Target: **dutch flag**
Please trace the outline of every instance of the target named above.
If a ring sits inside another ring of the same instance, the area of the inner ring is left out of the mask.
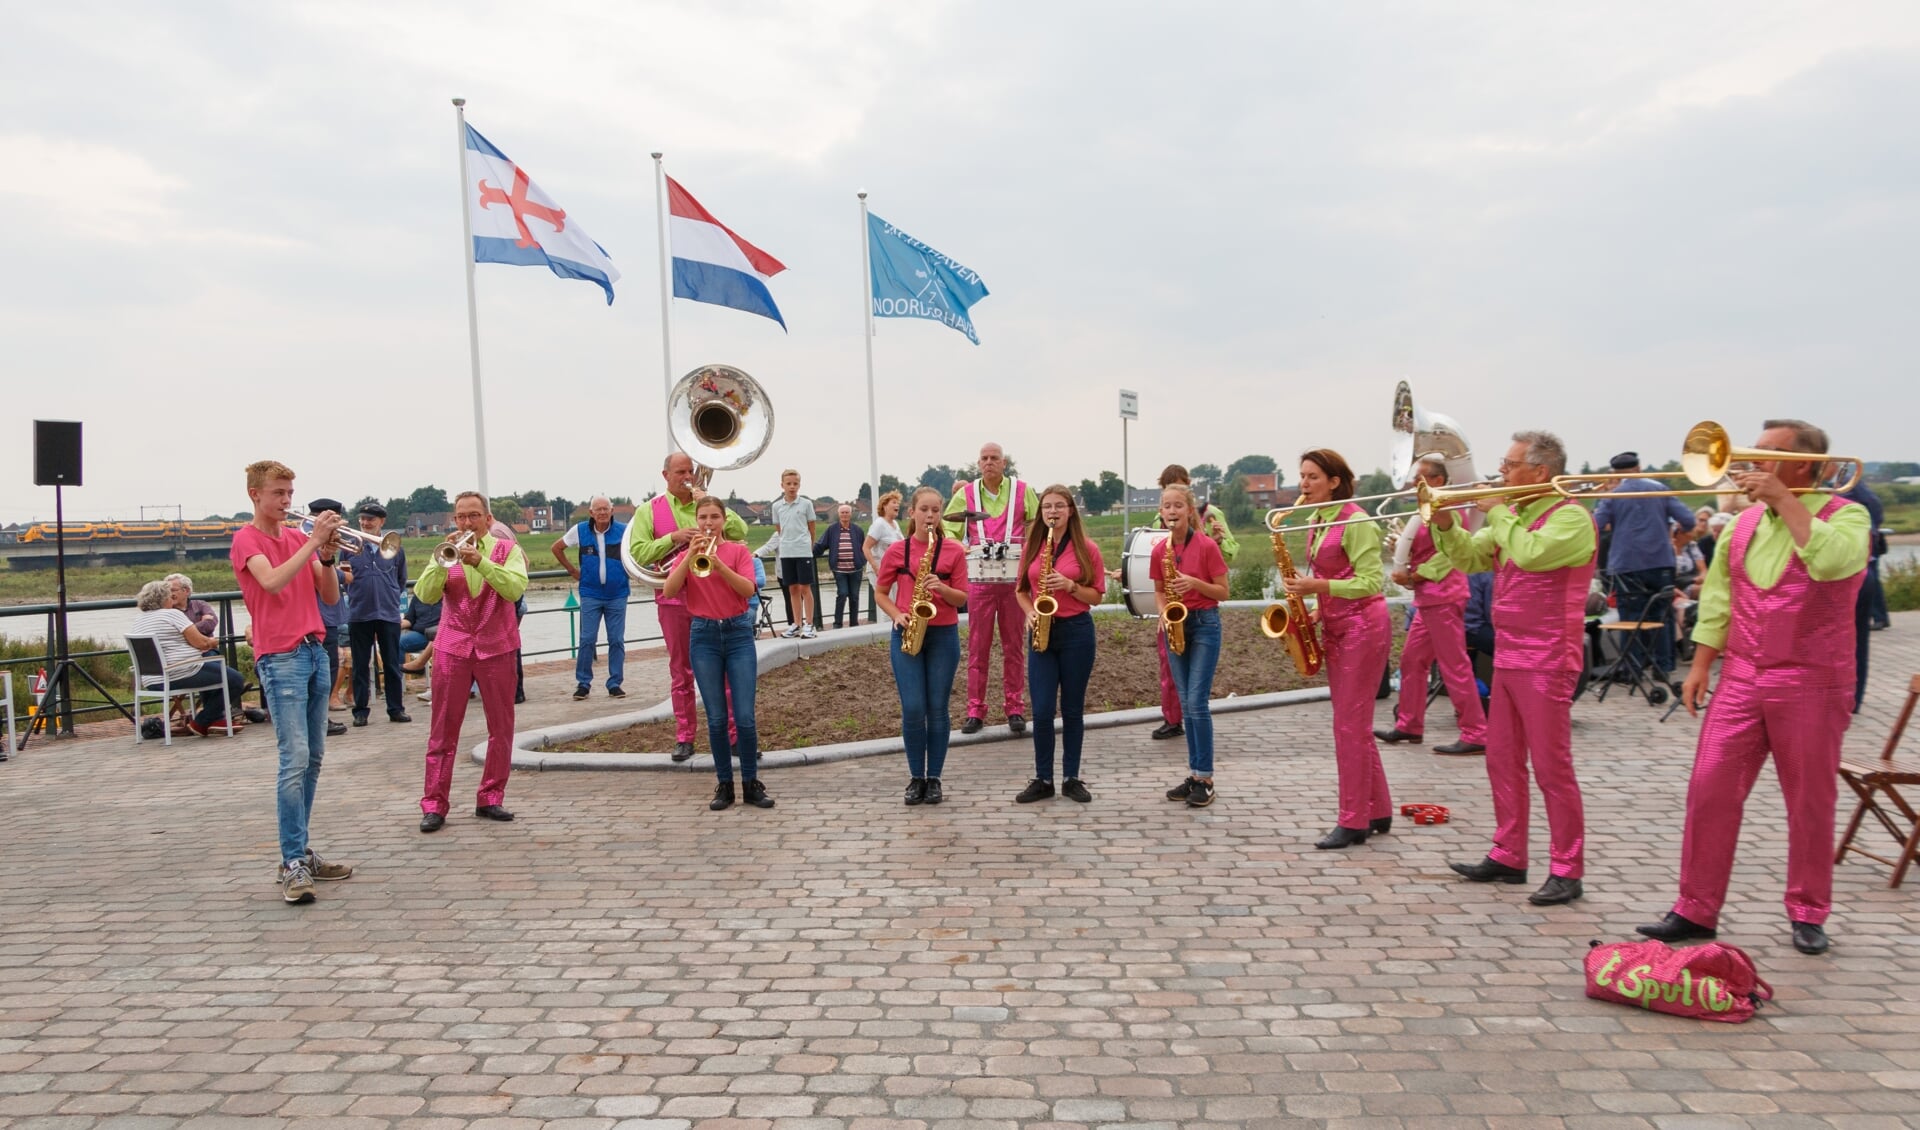
[[[669,223],[674,297],[736,308],[769,318],[786,326],[765,282],[787,268],[780,262],[721,224],[670,176],[666,178],[669,200]]]

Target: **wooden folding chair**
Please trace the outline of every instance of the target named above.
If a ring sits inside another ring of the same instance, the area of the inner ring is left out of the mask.
[[[1898,791],[1899,786],[1920,786],[1920,758],[1896,759],[1895,751],[1920,699],[1920,674],[1912,678],[1908,697],[1879,759],[1841,758],[1839,775],[1861,798],[1836,852],[1836,865],[1851,851],[1894,868],[1888,886],[1897,889],[1920,850],[1920,811]],[[1853,842],[1865,816],[1871,812],[1902,847],[1899,857],[1891,859],[1873,853]]]

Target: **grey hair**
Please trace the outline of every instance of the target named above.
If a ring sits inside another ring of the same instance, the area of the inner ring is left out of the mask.
[[[687,452],[675,450],[668,453],[663,460],[662,471],[665,472],[671,469],[672,461],[678,456],[685,456],[689,459],[690,465],[697,467],[697,464]]]
[[[148,582],[142,586],[136,598],[137,609],[142,612],[148,612],[164,608],[172,597],[172,587],[169,581],[163,579]]]
[[[183,587],[191,594],[194,587],[191,578],[181,573],[173,573],[163,579],[170,585],[179,585]]]
[[[1825,430],[1805,421],[1794,419],[1771,419],[1763,422],[1763,430],[1788,429],[1794,433],[1794,451],[1802,453],[1823,454],[1829,452],[1829,439]]]
[[[589,510],[597,502],[606,501],[610,507],[611,503],[610,497],[604,494],[597,494],[588,499],[588,504]]]
[[[1529,464],[1546,467],[1550,475],[1558,476],[1565,473],[1567,456],[1563,442],[1553,433],[1542,431],[1521,431],[1513,434],[1512,441],[1527,445],[1525,460]]]

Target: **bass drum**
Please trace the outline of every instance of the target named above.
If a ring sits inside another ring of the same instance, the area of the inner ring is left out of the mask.
[[[1156,598],[1156,586],[1151,576],[1151,557],[1155,547],[1167,539],[1170,531],[1160,528],[1141,527],[1129,531],[1123,550],[1121,576],[1124,601],[1130,614],[1139,618],[1159,618],[1159,613]]]

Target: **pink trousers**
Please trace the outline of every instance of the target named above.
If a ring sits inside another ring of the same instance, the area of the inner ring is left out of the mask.
[[[1333,711],[1333,733],[1338,772],[1338,825],[1350,829],[1367,830],[1372,820],[1392,815],[1389,787],[1373,731],[1375,704],[1380,677],[1390,652],[1391,628],[1386,604],[1376,601],[1349,614],[1321,621]]]
[[[428,749],[426,757],[424,793],[420,803],[423,813],[446,814],[449,810],[449,794],[471,687],[477,682],[483,710],[488,725],[487,750],[475,806],[502,804],[511,768],[511,740],[514,732],[516,680],[516,654],[510,652],[485,659],[435,653],[432,669],[432,695]]]
[[[1549,824],[1551,841],[1551,874],[1571,878],[1583,877],[1584,823],[1582,799],[1574,769],[1571,748],[1571,702],[1579,679],[1576,670],[1540,671],[1503,668],[1496,672],[1489,723],[1486,764],[1498,828],[1488,858],[1522,870],[1528,866],[1528,827],[1530,808],[1529,765],[1539,784]]]
[[[1788,837],[1785,906],[1791,920],[1823,925],[1831,908],[1837,769],[1843,738],[1851,717],[1851,690],[1767,689],[1722,675],[1703,724],[1688,789],[1679,889],[1674,911],[1698,924],[1716,928],[1729,881],[1746,800],[1770,751],[1786,805]]]
[[[1460,741],[1485,745],[1487,732],[1486,720],[1464,638],[1464,604],[1421,606],[1407,635],[1401,662],[1401,687],[1394,727],[1406,734],[1423,735],[1430,667],[1437,662],[1456,716]]]
[[[1183,716],[1178,691],[1173,682],[1170,670],[1165,635],[1161,634],[1157,636],[1157,648],[1159,669],[1161,709],[1165,723],[1174,726],[1182,725]]]
[[[695,682],[691,669],[690,648],[691,614],[683,603],[655,604],[669,661],[670,695],[675,721],[675,742],[692,743],[699,728],[697,710],[698,701]],[[731,709],[732,698],[730,685],[725,691],[728,714],[729,743],[737,743],[738,736]]]
[[[969,584],[967,612],[969,625],[967,675],[967,712],[969,717],[986,718],[985,694],[988,682],[988,666],[996,628],[1000,637],[1002,657],[1003,697],[1006,715],[1024,714],[1026,638],[1024,630],[1025,618],[1015,597],[1013,584]]]

